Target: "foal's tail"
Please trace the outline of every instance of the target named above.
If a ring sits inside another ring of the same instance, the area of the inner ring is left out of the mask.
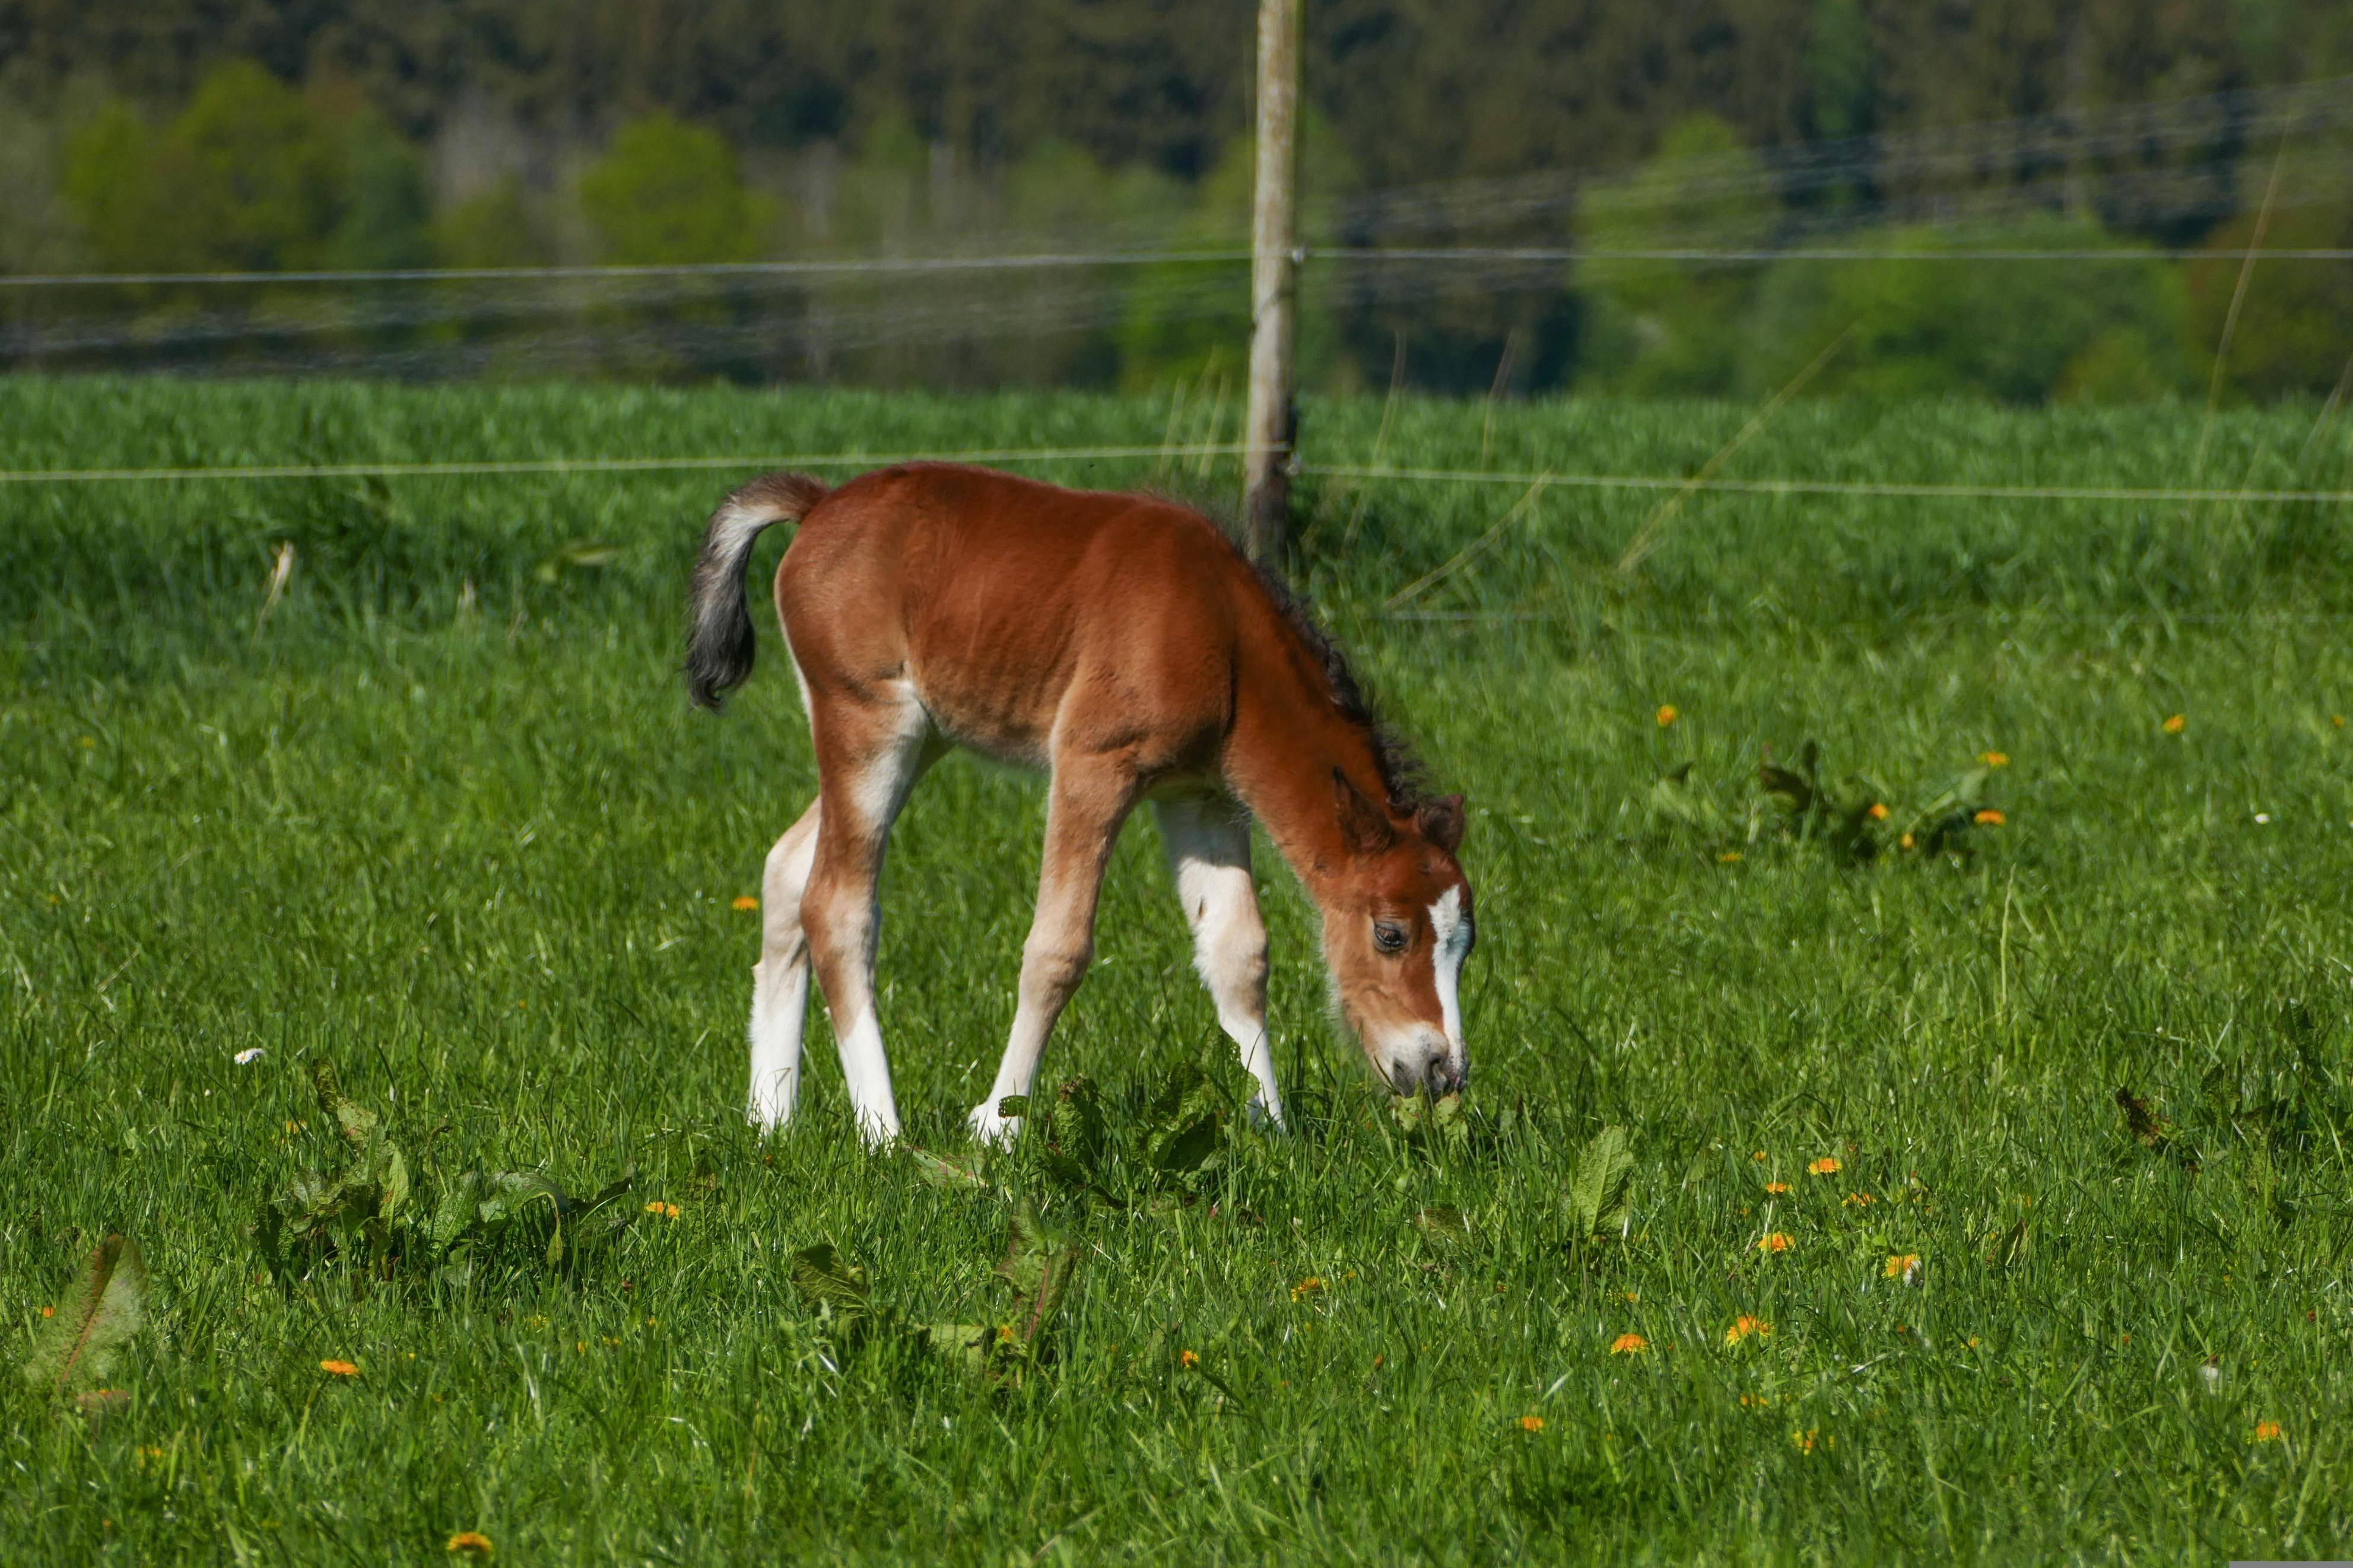
[[[691,698],[699,706],[717,710],[723,692],[746,679],[754,666],[756,643],[743,586],[745,563],[758,533],[777,521],[797,522],[829,492],[819,480],[803,474],[779,471],[747,483],[729,495],[712,517],[692,580],[692,626],[685,668]]]

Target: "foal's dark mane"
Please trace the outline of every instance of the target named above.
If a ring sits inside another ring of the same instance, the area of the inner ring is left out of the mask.
[[[1332,700],[1341,716],[1362,731],[1370,744],[1388,805],[1398,812],[1410,814],[1426,799],[1426,772],[1409,743],[1382,719],[1356,674],[1345,651],[1314,619],[1305,600],[1276,570],[1261,563],[1250,562],[1255,575],[1294,635],[1300,638],[1323,669]]]

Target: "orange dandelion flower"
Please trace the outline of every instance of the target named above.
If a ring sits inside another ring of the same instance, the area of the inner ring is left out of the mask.
[[[55,1306],[44,1306],[42,1310],[42,1318],[47,1319],[55,1318]]]
[[[1913,833],[1907,832],[1902,835],[1899,841],[1901,847],[1908,850],[1915,847],[1915,838]]]
[[[2284,1429],[2279,1422],[2267,1420],[2258,1423],[2254,1430],[2253,1440],[2258,1443],[2280,1442],[2285,1439]]]
[[[1530,1414],[1520,1418],[1520,1426],[1523,1430],[1531,1433],[1541,1432],[1545,1426],[1545,1420],[1540,1416]]]
[[[1743,853],[1738,850],[1727,850],[1719,855],[1720,863],[1727,864],[1737,863],[1743,858]]]
[[[736,897],[732,902],[732,909],[740,911],[748,911],[756,910],[759,907],[759,900],[754,897],[745,895]]]
[[[1769,1322],[1751,1315],[1741,1315],[1728,1327],[1725,1334],[1725,1344],[1736,1345],[1751,1337],[1762,1338],[1769,1336],[1773,1331]]]
[[[1868,815],[1873,820],[1884,821],[1890,816],[1889,808],[1884,803],[1874,802],[1869,806]]]
[[[1292,1300],[1295,1302],[1325,1290],[1325,1281],[1320,1277],[1311,1276],[1303,1279],[1291,1289]]]
[[[1669,727],[1675,723],[1680,716],[1678,709],[1672,705],[1662,705],[1656,711],[1656,722],[1659,727],[1663,728]]]
[[[1787,1252],[1793,1244],[1792,1239],[1787,1233],[1774,1232],[1761,1237],[1757,1244],[1757,1250],[1772,1253]]]
[[[1846,1206],[1866,1206],[1875,1201],[1873,1194],[1868,1192],[1857,1191],[1847,1194],[1842,1201]]]
[[[1978,1348],[1980,1342],[1977,1336],[1970,1336],[1965,1341],[1967,1348],[1973,1350]]]
[[[321,1370],[331,1374],[343,1377],[353,1377],[358,1375],[359,1368],[350,1361],[336,1359],[325,1359],[319,1363]]]
[[[1642,1335],[1628,1332],[1620,1335],[1614,1340],[1609,1348],[1611,1354],[1639,1354],[1648,1350],[1650,1344]]]
[[[1807,1430],[1792,1434],[1793,1440],[1801,1452],[1810,1454],[1815,1448],[1819,1435],[1817,1431]]]
[[[1972,821],[1978,826],[1998,826],[2003,825],[2006,820],[2004,813],[1995,808],[1983,808],[1975,813]]]
[[[646,1204],[644,1212],[671,1219],[675,1219],[680,1216],[681,1211],[678,1205],[659,1200],[655,1200]]]
[[[1199,1366],[1200,1358],[1197,1352],[1187,1349],[1180,1351],[1179,1363],[1182,1367],[1189,1369]]]
[[[1784,1182],[1775,1181],[1766,1184],[1765,1191],[1769,1194],[1787,1194],[1791,1190],[1789,1184]]]
[[[1767,1152],[1762,1150],[1757,1150],[1752,1154],[1752,1161],[1759,1163],[1765,1162],[1768,1157]]]
[[[2163,722],[2163,731],[2168,734],[2180,734],[2186,728],[2186,715],[2177,713],[2167,718]]]
[[[487,1558],[494,1554],[494,1547],[489,1537],[478,1531],[466,1531],[455,1533],[448,1538],[446,1549],[450,1553]]]
[[[1920,1260],[1917,1254],[1888,1255],[1883,1268],[1883,1277],[1889,1279],[1903,1279],[1918,1267]]]
[[[1835,1156],[1825,1155],[1818,1158],[1811,1162],[1807,1168],[1810,1173],[1819,1175],[1835,1173],[1842,1169],[1842,1163]]]
[[[2010,765],[2010,758],[2007,753],[2000,751],[1989,751],[1981,754],[1980,761],[1988,768],[2001,768]]]

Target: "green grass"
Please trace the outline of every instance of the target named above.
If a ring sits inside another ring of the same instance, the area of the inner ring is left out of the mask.
[[[984,1316],[1003,1211],[858,1147],[820,1017],[803,1122],[764,1147],[739,1121],[754,918],[730,908],[813,787],[807,743],[776,647],[723,721],[688,711],[675,671],[685,568],[723,475],[0,488],[0,1308],[12,1362],[82,1250],[118,1226],[145,1249],[155,1322],[117,1379],[134,1397],[97,1425],[14,1394],[0,1416],[0,1560],[440,1561],[452,1531],[482,1530],[505,1561],[1434,1559],[2177,1561],[2353,1553],[2353,1302],[2348,1300],[2353,840],[2353,550],[2344,509],[1699,500],[1631,583],[1609,567],[1658,497],[1559,491],[1394,615],[1385,599],[1484,534],[1515,489],[1314,483],[1303,496],[1314,588],[1443,784],[1468,790],[1482,942],[1467,983],[1477,1137],[1462,1151],[1409,1146],[1324,1018],[1310,911],[1270,857],[1274,1020],[1299,1135],[1239,1131],[1197,1206],[1092,1220],[1054,1363],[1012,1390],[913,1357],[834,1345],[787,1283],[791,1250],[828,1240],[871,1268],[877,1301],[918,1321]],[[9,467],[1029,446],[1208,435],[1182,408],[1120,400],[216,385],[0,381]],[[465,1284],[262,1283],[244,1227],[319,1150],[308,1058],[457,1152],[586,1186],[634,1161],[643,1194],[679,1205],[572,1279],[522,1266]],[[1042,811],[1034,782],[958,760],[926,781],[895,835],[881,961],[885,1025],[911,1140],[953,1152],[1008,1028]],[[1795,406],[1728,473],[2153,485],[2193,479],[2200,413]],[[1746,417],[1730,405],[1405,404],[1382,444],[1378,402],[1307,410],[1317,458],[1629,473],[1694,468]],[[1097,964],[1057,1037],[1046,1075],[1093,1074],[1124,1131],[1174,1064],[1216,1038],[1148,826],[1136,826],[1110,873]],[[1758,754],[1810,738],[1903,816],[1989,749],[2009,753],[1965,863],[1892,853],[1859,868],[1747,825]],[[2346,485],[2347,437],[2309,407],[2226,414],[2212,428],[2205,483]],[[1564,1200],[1575,1150],[1614,1121],[1636,1148],[1631,1236],[1573,1253]],[[1144,461],[1059,471],[1224,499],[1230,476]],[[1652,783],[1685,761],[1727,820],[1696,829],[1651,810]],[[2119,1085],[2176,1121],[2200,1168],[2127,1137]],[[259,620],[274,547],[298,553],[285,598]],[[1460,1242],[1412,1224],[1439,1204],[1472,1216]],[[1883,1279],[1887,1256],[1915,1253],[1920,1289]],[[554,561],[584,540],[615,547],[600,566]],[[1774,1331],[1727,1349],[1741,1314]]]

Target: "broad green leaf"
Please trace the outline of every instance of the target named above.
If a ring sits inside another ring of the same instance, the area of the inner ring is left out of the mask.
[[[1604,1127],[1579,1152],[1571,1175],[1569,1202],[1576,1239],[1580,1244],[1615,1232],[1622,1236],[1630,1222],[1630,1179],[1633,1163],[1629,1133],[1625,1127],[1614,1124]]]
[[[101,1381],[118,1352],[138,1330],[142,1321],[148,1271],[136,1244],[119,1233],[106,1237],[37,1333],[24,1369],[27,1383],[53,1395],[63,1395],[76,1385]]]
[[[926,1347],[968,1371],[986,1370],[999,1341],[1000,1329],[994,1324],[934,1323],[920,1326],[914,1332]]]
[[[797,1290],[810,1307],[849,1313],[864,1313],[871,1304],[871,1285],[867,1268],[847,1262],[830,1243],[821,1243],[797,1250],[790,1257],[790,1278]]]
[[[317,1098],[322,1111],[332,1117],[344,1142],[354,1151],[364,1151],[379,1125],[376,1113],[353,1101],[340,1090],[332,1064],[322,1058],[312,1063],[312,1077]]]
[[[1044,1336],[1057,1315],[1080,1257],[1077,1246],[1061,1233],[1046,1226],[1028,1205],[1023,1205],[1011,1215],[1007,1255],[997,1266],[996,1272],[1010,1285],[1022,1302],[1017,1334],[1026,1343],[1034,1344]]]
[[[935,1154],[911,1145],[906,1150],[919,1175],[934,1185],[955,1190],[987,1190],[988,1183],[977,1173]]]

